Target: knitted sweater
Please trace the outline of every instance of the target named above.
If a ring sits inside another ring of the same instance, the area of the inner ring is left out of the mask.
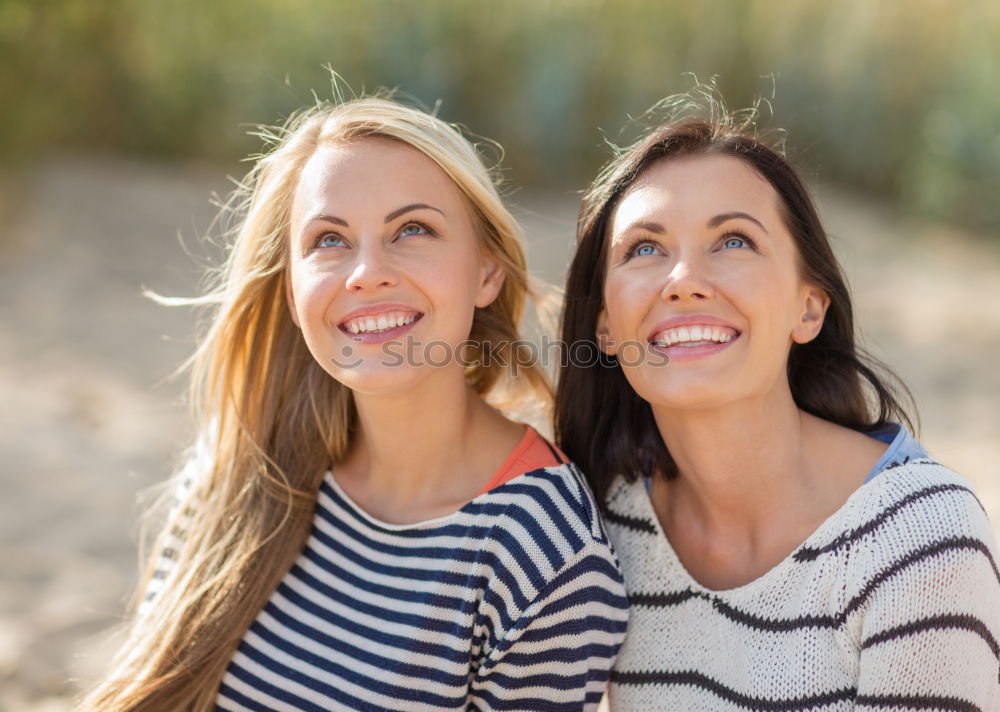
[[[224,675],[217,700],[217,710],[267,712],[364,710],[374,712],[433,710],[517,710],[525,712],[594,710],[603,696],[613,662],[624,637],[628,608],[620,569],[586,482],[573,465],[564,464],[526,472],[480,495],[452,514],[417,524],[393,525],[374,519],[352,501],[328,471],[320,489],[312,530],[303,552],[245,634]],[[171,561],[165,557],[149,599],[170,583]]]
[[[983,509],[964,479],[927,457],[892,466],[862,486],[793,553],[757,580],[730,590],[712,591],[697,583],[683,567],[662,530],[641,480],[630,484],[620,477],[609,490],[606,524],[620,558],[631,605],[627,636],[611,678],[612,712],[768,710],[972,710],[1000,711],[1000,577],[997,544]]]

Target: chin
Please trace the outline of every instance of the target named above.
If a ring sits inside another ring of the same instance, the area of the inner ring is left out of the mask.
[[[409,367],[390,367],[381,365],[377,363],[364,364],[348,369],[328,368],[328,373],[336,380],[356,393],[373,396],[386,396],[404,392],[421,380],[420,369]]]
[[[659,374],[652,374],[656,377],[643,377],[642,374],[625,374],[637,394],[654,408],[686,410],[697,410],[718,408],[739,400],[741,393],[734,387],[717,378],[666,378]]]

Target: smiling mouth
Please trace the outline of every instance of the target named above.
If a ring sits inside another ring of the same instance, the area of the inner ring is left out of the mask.
[[[356,317],[346,320],[338,325],[341,330],[351,335],[372,334],[381,334],[410,324],[422,318],[423,314],[419,312],[390,311],[382,314]]]
[[[732,328],[718,325],[693,325],[666,329],[654,335],[650,342],[654,346],[670,348],[675,346],[690,347],[726,343],[739,336],[740,332]]]

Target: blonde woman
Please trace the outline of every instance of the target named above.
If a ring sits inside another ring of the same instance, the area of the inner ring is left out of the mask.
[[[473,146],[448,123],[381,97],[313,108],[291,120],[245,180],[242,217],[217,290],[200,301],[215,306],[210,328],[193,359],[193,395],[201,425],[200,451],[179,478],[188,481],[147,574],[147,595],[111,676],[86,702],[94,710],[583,710],[597,707],[624,633],[628,609],[618,565],[582,476],[538,432],[503,415],[503,398],[546,404],[551,395],[544,374],[517,351],[518,325],[529,289],[519,232]]]

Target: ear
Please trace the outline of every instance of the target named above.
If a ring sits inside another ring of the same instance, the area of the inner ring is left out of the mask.
[[[803,297],[803,308],[798,321],[792,329],[792,340],[796,343],[803,344],[811,341],[820,333],[830,301],[829,297],[825,291],[815,285],[805,285]]]
[[[605,355],[612,356],[616,355],[617,351],[617,343],[611,338],[607,323],[607,317],[606,310],[603,306],[598,316],[595,332],[595,337],[599,348]]]
[[[482,265],[480,271],[480,285],[474,305],[481,308],[489,306],[497,297],[503,285],[505,277],[505,270],[499,259],[485,252],[482,257]]]
[[[291,318],[296,327],[301,328],[298,318],[295,303],[290,272],[290,270],[286,268],[284,275],[285,291],[286,300]]]

